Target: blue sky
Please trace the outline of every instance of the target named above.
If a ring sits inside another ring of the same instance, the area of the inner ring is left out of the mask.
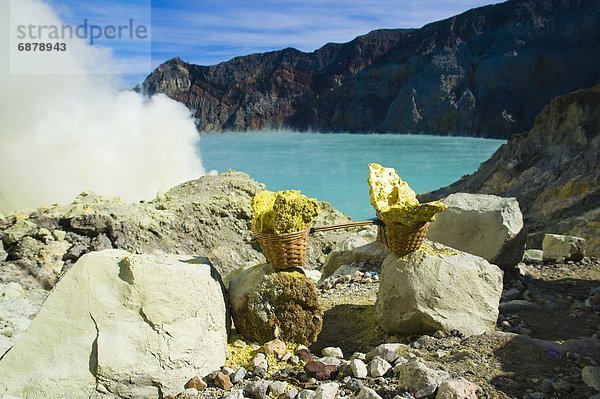
[[[487,0],[341,0],[334,1],[304,0],[256,0],[243,2],[228,0],[197,1],[185,0],[95,0],[91,1],[71,0],[49,0],[53,7],[65,21],[74,22],[93,17],[108,23],[117,15],[122,19],[129,16],[145,19],[151,10],[151,66],[139,61],[150,51],[137,43],[126,44],[111,42],[101,43],[113,48],[118,57],[130,66],[130,70],[134,75],[131,79],[141,79],[155,67],[166,60],[176,56],[193,63],[209,65],[228,60],[236,56],[290,47],[306,51],[312,51],[329,42],[347,42],[357,36],[378,28],[414,28],[458,14],[472,8],[499,2]]]

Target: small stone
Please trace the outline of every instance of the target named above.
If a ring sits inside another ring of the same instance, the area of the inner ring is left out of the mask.
[[[275,381],[270,384],[268,392],[269,392],[269,396],[282,397],[288,388],[288,383],[283,381]]]
[[[358,359],[363,361],[366,360],[366,354],[361,352],[354,352],[350,360]]]
[[[287,347],[285,343],[286,342],[284,342],[278,339],[277,339],[267,342],[263,345],[264,354],[268,356],[269,355],[274,355],[278,357],[279,358],[283,356],[286,352]]]
[[[435,398],[438,399],[477,399],[477,392],[481,389],[477,385],[463,378],[454,379],[442,382],[439,386],[437,394]]]
[[[232,375],[231,376],[231,380],[233,384],[236,384],[243,381],[246,376],[247,372],[245,368],[241,367]]]
[[[527,262],[539,262],[543,261],[543,252],[542,250],[534,249],[528,249],[524,251],[524,253],[523,260]]]
[[[314,399],[335,399],[339,389],[339,384],[333,382],[329,382],[321,385],[316,389]]]
[[[557,391],[567,391],[571,390],[572,386],[573,385],[564,380],[560,380],[558,381],[553,383],[553,384],[552,388]]]
[[[185,384],[184,388],[188,389],[189,388],[194,388],[198,390],[198,391],[202,391],[206,389],[207,385],[205,381],[198,375],[193,377]]]
[[[214,380],[215,385],[225,390],[230,390],[233,386],[230,377],[222,372],[218,372]]]
[[[375,378],[384,376],[391,368],[391,364],[382,358],[378,356],[374,357],[369,365],[369,370],[371,377]]]
[[[407,346],[403,344],[395,343],[390,343],[386,344],[383,344],[370,351],[366,355],[365,360],[369,361],[375,357],[378,356],[391,363],[398,357],[397,352],[400,348],[407,348]]]
[[[327,365],[332,365],[338,367],[342,364],[343,359],[341,359],[337,357],[324,357],[320,359],[320,362]]]
[[[302,345],[300,345],[296,350],[296,355],[305,362],[308,362],[312,360],[312,355],[310,351],[306,346]]]
[[[362,387],[359,393],[355,398],[358,399],[381,399],[381,396],[374,391],[373,389],[366,387]]]
[[[267,369],[266,369],[262,367],[256,367],[253,371],[253,375],[256,377],[262,378],[266,378],[268,374]]]
[[[292,354],[288,352],[286,353],[281,357],[281,361],[284,362],[285,362],[289,361],[292,356]]]
[[[357,392],[361,390],[364,385],[362,381],[358,379],[354,378],[350,378],[345,384],[345,387],[350,390],[354,392]]]
[[[299,364],[300,360],[299,356],[294,355],[289,359],[289,363],[295,366]]]
[[[257,399],[261,399],[268,394],[267,393],[269,386],[269,382],[261,379],[262,380],[252,381],[245,385],[244,390],[244,394],[251,398]]]
[[[266,370],[268,369],[268,365],[267,360],[265,354],[261,353],[258,353],[253,360],[253,363],[254,369],[258,368],[262,368]]]
[[[333,357],[343,359],[343,353],[340,347],[326,347],[321,352],[323,356],[328,357]]]
[[[600,367],[587,366],[582,369],[582,374],[581,372],[583,382],[590,387],[594,388],[595,390],[600,391]]]
[[[311,360],[305,365],[304,369],[306,373],[320,380],[327,380],[331,379],[333,374],[337,372],[337,366],[324,364],[321,362]]]
[[[243,348],[247,347],[247,343],[239,339],[232,343],[233,346],[239,348]]]
[[[67,232],[60,230],[53,230],[52,234],[57,241],[64,241],[66,237]]]
[[[199,394],[198,390],[194,388],[190,388],[186,389],[182,392],[178,394],[176,398],[179,399],[196,399]]]
[[[433,334],[433,336],[434,338],[441,339],[445,337],[445,333],[443,331],[439,330],[437,331]]]
[[[232,391],[223,397],[223,399],[244,399],[244,393],[242,389],[237,389]]]
[[[541,392],[534,392],[529,394],[529,399],[545,399],[547,398],[545,394]]]
[[[314,399],[316,395],[316,392],[312,390],[308,389],[303,389],[298,395],[298,399]]]
[[[294,399],[299,395],[299,391],[297,388],[293,387],[284,394],[284,399]]]
[[[554,387],[554,381],[553,381],[549,379],[544,379],[542,382],[541,386],[540,388],[542,392],[549,393],[553,391]]]
[[[350,367],[352,374],[355,378],[362,379],[366,378],[368,376],[368,372],[366,364],[361,360],[359,359],[353,359],[350,363]]]
[[[397,367],[398,377],[398,385],[402,388],[406,387],[417,399],[427,397],[433,394],[441,383],[451,378],[446,371],[432,369],[421,359],[416,358],[403,365]]]

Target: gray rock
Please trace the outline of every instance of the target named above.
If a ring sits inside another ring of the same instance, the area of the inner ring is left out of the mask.
[[[252,381],[246,384],[244,388],[244,394],[251,398],[257,399],[261,399],[267,395],[268,389],[271,384],[267,381],[261,379],[256,381]]]
[[[553,234],[545,234],[543,242],[543,260],[556,260],[560,258],[564,258],[567,260],[572,260],[579,261],[585,257],[586,240],[584,238]]]
[[[314,399],[335,399],[339,389],[339,384],[335,382],[327,382],[322,384],[316,389]]]
[[[505,291],[504,292],[502,296],[504,299],[510,301],[510,300],[514,300],[520,297],[521,295],[521,293],[519,289],[515,288],[512,288]]]
[[[342,350],[338,347],[325,347],[321,352],[323,356],[329,357],[333,357],[341,359],[345,358],[344,357]]]
[[[539,262],[543,261],[543,250],[533,249],[528,249],[524,251],[523,261],[535,262]]]
[[[359,359],[354,359],[350,361],[350,365],[349,366],[352,373],[352,374],[355,378],[362,379],[366,378],[368,376],[368,372],[366,364],[361,360]]]
[[[295,387],[293,387],[287,391],[284,395],[284,398],[287,399],[295,399],[299,394],[299,390]]]
[[[369,373],[371,377],[375,378],[384,376],[392,367],[390,363],[381,358],[377,356],[373,358],[369,364]]]
[[[14,245],[25,237],[31,236],[37,232],[38,226],[34,223],[28,220],[19,219],[11,226],[4,230],[4,239],[8,245]]]
[[[373,389],[366,387],[362,387],[359,393],[355,397],[355,399],[381,399],[381,396],[374,391]]]
[[[243,367],[239,367],[231,376],[231,383],[236,384],[243,381],[247,373],[246,369]]]
[[[477,385],[463,378],[459,378],[457,379],[448,380],[442,382],[439,386],[435,399],[478,399],[477,392],[481,390]]]
[[[600,391],[600,367],[587,366],[582,369],[581,375],[583,382],[590,387],[594,388],[595,390]]]
[[[439,329],[447,333],[456,329],[466,336],[475,335],[494,330],[498,314],[498,307],[502,289],[502,271],[482,258],[426,241],[420,250],[400,258],[391,254],[384,260],[376,308],[380,327],[388,334],[432,334]]]
[[[0,379],[3,391],[11,395],[34,398],[90,396],[99,382],[113,395],[158,397],[158,383],[164,394],[176,394],[192,375],[203,375],[223,365],[227,349],[226,310],[222,286],[214,277],[214,270],[208,265],[194,262],[191,257],[168,255],[132,255],[124,251],[109,250],[90,254],[79,260],[63,277],[45,302],[40,312],[24,335],[0,361]],[[192,293],[202,293],[202,301],[198,301]]]
[[[268,363],[266,357],[264,353],[259,353],[254,357],[253,362],[253,367],[256,368],[262,368],[266,370],[268,369]]]
[[[436,216],[436,220],[431,224],[427,235],[428,239],[483,258],[505,269],[513,267],[522,259],[525,243],[524,237],[519,236],[520,244],[515,248],[512,241],[516,239],[523,227],[523,216],[516,198],[505,198],[481,194],[455,193],[442,200],[449,208]]]
[[[323,314],[319,307],[318,294],[315,284],[297,269],[291,269],[284,271],[275,271],[270,264],[262,264],[237,270],[229,275],[229,295],[232,314],[236,327],[240,333],[249,339],[262,343],[278,338],[282,340],[306,344],[314,342],[322,328]]]
[[[433,394],[440,385],[443,382],[450,379],[449,374],[445,371],[431,369],[423,360],[416,358],[398,368],[398,386],[408,388],[409,392],[418,399],[427,397]]]

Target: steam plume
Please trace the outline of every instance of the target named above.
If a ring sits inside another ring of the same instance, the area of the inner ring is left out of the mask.
[[[80,75],[25,75],[11,74],[8,61],[9,43],[3,39],[0,43],[0,167],[0,211],[7,213],[16,209],[70,201],[78,192],[90,190],[105,196],[118,196],[130,201],[152,198],[158,191],[200,176],[204,173],[197,149],[199,138],[188,110],[182,105],[160,94],[147,101],[137,93],[117,90],[117,82],[108,78],[85,73],[90,66],[110,61],[106,52],[79,42],[70,44],[73,51],[53,58],[49,62],[68,64],[69,70],[78,69],[85,72]],[[35,23],[60,25],[60,21],[51,8],[38,0],[19,0],[27,5],[28,19]],[[0,9],[3,20],[0,29],[2,38],[9,37],[8,0],[0,0]]]

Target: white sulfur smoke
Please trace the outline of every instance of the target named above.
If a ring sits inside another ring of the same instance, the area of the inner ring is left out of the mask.
[[[198,152],[199,137],[187,107],[159,94],[148,101],[137,93],[117,90],[116,83],[105,77],[83,73],[79,75],[27,75],[11,74],[9,65],[8,20],[8,0],[0,0],[1,21],[0,66],[0,211],[7,212],[26,207],[34,207],[70,201],[81,191],[92,191],[105,196],[118,196],[129,201],[152,198],[159,191],[198,177],[204,173]],[[63,54],[48,62],[65,63],[71,72],[75,69],[86,71],[86,66],[107,62],[107,52],[80,43],[69,43],[76,51]],[[60,24],[50,7],[39,1],[20,0],[27,5],[28,19],[35,22]]]

